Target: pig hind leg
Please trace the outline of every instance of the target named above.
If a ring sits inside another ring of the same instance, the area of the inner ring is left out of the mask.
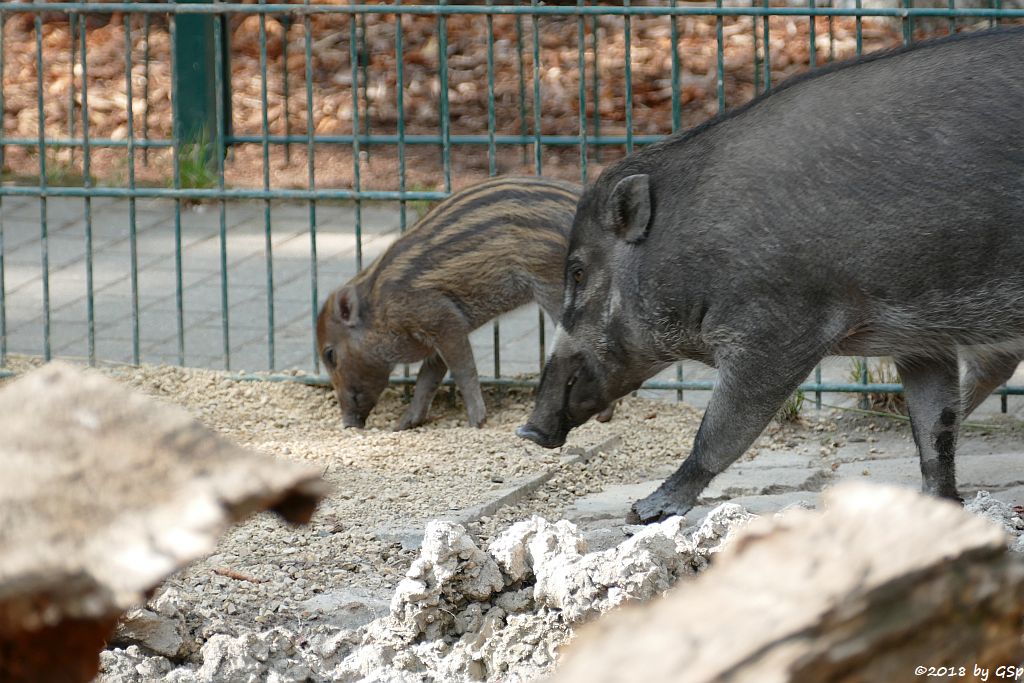
[[[963,407],[962,416],[965,420],[991,393],[995,389],[1009,380],[1018,366],[1024,353],[1016,351],[1001,351],[961,349],[961,357],[964,363],[965,370],[962,383],[962,392]]]
[[[432,400],[448,369],[447,365],[444,360],[437,352],[432,352],[423,362],[418,373],[413,396],[410,404],[400,420],[394,427],[395,431],[413,428],[422,425],[426,420]]]
[[[895,362],[903,384],[914,438],[919,452],[924,491],[940,497],[961,500],[957,490],[955,476],[955,449],[962,410],[959,381],[959,371],[956,352],[922,358],[895,357]]]
[[[691,453],[679,468],[651,495],[635,503],[628,518],[631,523],[651,523],[676,515],[683,515],[696,504],[700,494],[717,474],[721,473],[750,447],[792,393],[807,376],[822,356],[813,346],[806,346],[800,356],[790,356],[784,365],[767,352],[731,354],[718,362],[719,377],[695,439]],[[799,349],[797,345],[778,344],[770,348]]]

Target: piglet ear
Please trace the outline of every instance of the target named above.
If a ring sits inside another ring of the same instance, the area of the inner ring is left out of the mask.
[[[626,242],[634,244],[643,240],[646,236],[651,215],[649,176],[645,174],[637,174],[628,176],[618,181],[611,193],[605,208],[604,217],[605,226]]]
[[[359,321],[359,300],[355,287],[350,285],[344,287],[335,294],[334,299],[334,313],[336,318],[343,323],[351,327],[357,325]]]

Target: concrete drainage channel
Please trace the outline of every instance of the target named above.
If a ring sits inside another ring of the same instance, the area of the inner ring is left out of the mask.
[[[584,464],[600,453],[609,454],[622,444],[622,437],[615,436],[589,448],[571,447],[564,449],[557,461],[541,473],[526,477],[505,488],[489,493],[489,500],[461,510],[440,512],[436,515],[437,519],[465,526],[488,518],[502,508],[512,506],[523,501],[547,483],[562,469],[567,466]],[[399,529],[386,527],[376,529],[374,533],[380,538],[399,542],[404,549],[414,550],[420,548],[424,535],[424,530],[412,528]]]

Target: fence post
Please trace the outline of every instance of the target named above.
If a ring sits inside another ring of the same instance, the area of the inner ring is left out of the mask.
[[[176,82],[178,96],[177,117],[174,123],[174,137],[177,144],[203,142],[208,150],[220,149],[220,137],[226,135],[228,130],[218,130],[215,102],[217,96],[215,73],[216,68],[214,31],[219,29],[214,15],[180,13],[175,16],[174,53],[176,71],[173,76]],[[226,121],[230,121],[229,109],[230,99],[230,68],[224,58],[221,63]],[[222,51],[227,52],[227,20],[218,23],[222,32]],[[181,4],[205,2],[207,0],[177,0]],[[213,153],[208,155],[212,162]]]

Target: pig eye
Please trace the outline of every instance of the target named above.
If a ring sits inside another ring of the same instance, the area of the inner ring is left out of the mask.
[[[571,274],[573,279],[576,284],[580,284],[582,282],[584,273],[582,267],[577,267],[573,269]]]
[[[336,363],[336,359],[335,352],[333,347],[326,347],[323,351],[323,359],[325,364],[330,368],[334,368]]]

